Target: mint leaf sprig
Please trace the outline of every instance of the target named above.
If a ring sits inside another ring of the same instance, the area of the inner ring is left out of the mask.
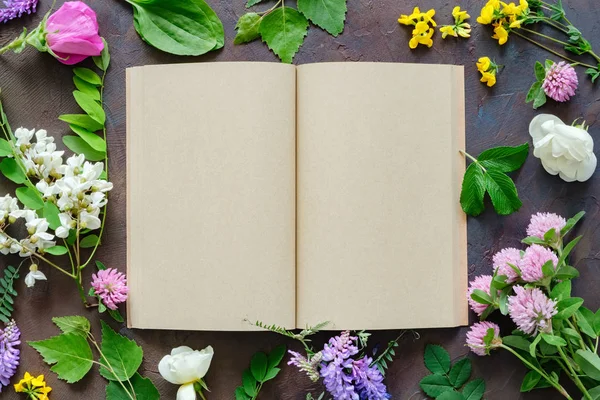
[[[515,171],[523,165],[529,153],[529,145],[526,143],[519,146],[513,147],[503,146],[489,149],[482,152],[477,159],[464,151],[463,153],[466,157],[473,161],[466,170],[463,180],[460,201],[463,210],[467,215],[476,216],[482,213],[485,207],[484,198],[487,192],[497,213],[501,215],[508,215],[520,209],[522,205],[515,185],[511,178],[506,175],[506,173]]]

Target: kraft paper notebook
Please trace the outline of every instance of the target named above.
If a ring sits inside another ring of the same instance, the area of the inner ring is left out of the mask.
[[[463,67],[456,66],[373,63],[326,63],[297,66],[271,63],[201,63],[136,67],[127,70],[127,182],[128,278],[129,282],[128,325],[134,328],[193,330],[253,330],[244,318],[295,328],[331,320],[330,329],[385,329],[447,327],[467,324],[467,299],[466,220],[458,202],[465,161],[459,153],[465,143]]]

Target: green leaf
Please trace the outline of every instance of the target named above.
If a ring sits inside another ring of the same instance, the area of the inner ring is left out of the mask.
[[[45,202],[43,209],[43,217],[47,219],[50,228],[55,230],[61,225],[59,217],[59,210],[55,204],[50,202]]]
[[[276,347],[275,347],[268,356],[268,370],[270,370],[278,366],[281,362],[285,355],[286,351],[286,346],[284,345],[280,345]]]
[[[562,338],[561,337],[543,333],[541,335],[543,340],[550,345],[560,347],[565,347],[568,343]]]
[[[567,258],[570,253],[577,244],[581,239],[584,236],[578,236],[570,242],[565,246],[561,255],[560,256],[559,260],[558,265],[561,265]]]
[[[14,283],[19,277],[18,270],[9,265],[4,270],[4,276],[0,280],[1,287],[0,288],[0,322],[8,323],[14,309],[13,305],[14,303],[14,297],[18,295],[14,288]]]
[[[274,379],[279,373],[280,372],[280,368],[275,368],[268,370],[263,381],[264,382]]]
[[[463,389],[462,393],[465,400],[481,400],[485,391],[485,381],[480,378],[467,383]]]
[[[526,103],[529,103],[534,101],[538,96],[540,91],[542,91],[542,82],[538,81],[537,81],[532,84],[526,96]]]
[[[120,323],[124,323],[124,319],[118,309],[116,310],[108,309],[107,307],[107,311],[110,316],[116,321]]]
[[[23,184],[27,179],[25,175],[20,168],[17,163],[13,158],[4,158],[0,164],[0,172],[7,178],[15,183],[19,184]]]
[[[438,345],[434,345],[428,344],[425,349],[424,356],[424,363],[428,370],[435,374],[446,374],[449,372],[451,363],[449,354],[444,348]]]
[[[102,262],[98,261],[95,262],[98,269],[99,270],[106,270],[107,268]]]
[[[547,243],[553,243],[556,241],[557,233],[555,229],[556,228],[550,228],[544,235],[544,241]]]
[[[472,366],[470,359],[464,358],[453,365],[448,375],[450,383],[457,389],[463,386],[467,381],[471,375]]]
[[[262,382],[265,376],[267,371],[268,361],[266,354],[262,352],[257,352],[252,358],[251,362],[251,366],[250,366],[252,374],[256,381]]]
[[[242,379],[244,389],[247,395],[251,397],[252,399],[257,393],[257,384],[258,384],[252,373],[249,369],[248,369],[243,372]]]
[[[571,218],[568,219],[566,224],[561,230],[561,235],[564,236],[571,231],[576,224],[582,219],[586,212],[582,211],[581,211]]]
[[[249,42],[254,40],[260,37],[259,28],[262,18],[259,14],[255,13],[246,13],[240,17],[235,27],[237,33],[234,40],[234,44],[240,44]]]
[[[291,63],[297,51],[302,44],[307,33],[308,26],[308,22],[304,16],[295,9],[288,7],[280,7],[275,10],[264,17],[259,27],[259,31],[263,40],[274,53],[285,63]]]
[[[344,28],[345,17],[347,9],[346,4],[346,0],[297,0],[297,6],[299,11],[314,24],[325,30],[332,35],[336,36],[342,32]]]
[[[436,398],[439,400],[464,400],[464,396],[460,393],[455,391],[446,391]]]
[[[550,298],[557,300],[555,301],[560,301],[571,296],[571,281],[563,281],[559,283],[551,290],[550,294]]]
[[[582,350],[578,350],[574,356],[574,360],[588,377],[597,381],[600,381],[600,359],[597,354],[592,352],[588,350]]]
[[[136,400],[158,400],[160,396],[159,392],[153,383],[149,378],[142,377],[139,373],[135,373],[130,380],[131,386],[132,384]],[[107,386],[106,391],[106,400],[130,400],[131,396],[127,394],[120,383],[114,381],[110,381]],[[129,384],[125,385],[130,391]]]
[[[502,315],[507,315],[509,314],[508,303],[508,295],[511,290],[512,290],[512,287],[507,287],[500,293],[499,302],[499,308]]]
[[[104,111],[100,105],[94,98],[87,94],[81,91],[74,91],[73,95],[76,101],[81,108],[94,120],[100,124],[104,125],[106,118]]]
[[[493,301],[489,294],[480,289],[476,289],[472,291],[471,297],[472,299],[481,304],[485,304],[489,305],[493,304]]]
[[[541,340],[542,339],[541,335],[537,335],[532,343],[530,344],[529,349],[529,353],[534,359],[536,356],[536,349],[538,344]]]
[[[99,240],[98,236],[94,234],[87,236],[80,241],[80,247],[83,248],[90,248],[95,247]]]
[[[590,76],[591,78],[592,83],[596,83],[595,82],[600,76],[600,69],[589,68],[586,70],[586,74]]]
[[[76,76],[74,76],[73,81],[76,87],[80,92],[84,93],[88,96],[95,101],[100,101],[100,93],[97,87],[87,82]]]
[[[38,210],[44,207],[44,202],[41,197],[40,193],[28,187],[20,187],[15,190],[16,197],[20,200],[20,202],[24,205],[29,208],[33,210]]]
[[[110,63],[110,57],[109,48],[108,44],[104,38],[102,38],[103,43],[104,47],[100,56],[95,56],[94,55],[93,60],[97,67],[103,71],[107,71],[108,68]]]
[[[89,68],[75,67],[73,70],[74,74],[82,80],[86,82],[95,86],[99,86],[103,83],[99,75]]]
[[[529,245],[533,244],[546,245],[546,243],[544,240],[534,236],[529,236],[531,237],[527,237],[521,241],[521,243]]]
[[[597,335],[600,336],[600,309],[595,313],[594,322],[594,328],[596,332]]]
[[[87,130],[76,125],[70,125],[71,130],[77,134],[81,138],[94,150],[100,152],[106,152],[107,146],[105,140],[99,136]]]
[[[535,371],[529,371],[525,376],[522,383],[520,390],[522,392],[528,392],[532,390],[537,385],[541,378],[541,375]]]
[[[141,38],[149,44],[165,52],[178,55],[201,55],[219,47],[224,40],[222,31],[216,28],[218,24],[222,28],[222,24],[212,9],[202,0],[181,1],[161,0],[127,0],[134,8],[134,26]]]
[[[579,271],[573,267],[568,265],[564,265],[559,268],[559,269],[554,277],[558,280],[566,280],[578,277],[579,275]]]
[[[476,216],[482,213],[484,209],[485,186],[483,170],[476,163],[471,163],[466,170],[463,180],[460,198],[461,207],[465,213],[472,216]]]
[[[10,144],[7,140],[3,139],[0,138],[0,157],[5,157],[13,154],[12,149]]]
[[[123,381],[132,377],[136,372],[142,363],[143,353],[143,349],[133,341],[117,333],[107,324],[101,320],[102,328],[102,340],[101,349],[106,360],[112,368],[114,373],[103,367],[100,367],[100,374],[105,378],[109,380],[116,380]]]
[[[86,338],[89,333],[91,328],[89,320],[87,318],[80,316],[67,316],[63,317],[55,317],[51,319],[58,327],[63,333],[67,334],[71,333],[79,335]]]
[[[514,348],[529,352],[531,344],[528,340],[522,337],[522,336],[511,335],[502,338],[503,344],[507,345]]]
[[[251,400],[251,397],[247,395],[244,389],[244,387],[240,386],[241,387],[237,387],[234,394],[235,394],[235,400]]]
[[[542,81],[544,80],[546,75],[546,71],[544,65],[542,64],[538,61],[537,60],[534,69],[536,78],[538,81]]]
[[[518,197],[517,190],[512,180],[506,174],[489,168],[484,176],[486,188],[489,194],[496,212],[501,215],[507,215],[519,210],[522,204]]]
[[[552,260],[548,260],[542,267],[542,270],[544,277],[550,277],[554,276],[555,272],[554,263]]]
[[[106,158],[106,153],[98,151],[94,149],[86,142],[82,138],[75,136],[63,136],[63,142],[67,148],[77,154],[84,154],[87,160],[92,161],[102,161]]]
[[[419,384],[421,388],[428,396],[436,398],[443,393],[449,391],[453,391],[453,388],[449,381],[447,377],[437,374],[433,374],[424,377]]]
[[[581,340],[581,336],[580,335],[576,330],[569,328],[562,328],[561,332],[562,332],[564,336],[568,338],[571,342],[575,341],[575,343],[577,343]]]
[[[103,129],[103,125],[99,123],[86,114],[64,114],[60,116],[59,115],[58,119],[72,125],[78,126],[87,130],[91,132],[95,132]]]
[[[249,8],[263,1],[264,0],[248,0],[246,4],[246,8]]]
[[[544,90],[540,90],[538,91],[533,103],[533,108],[536,109],[540,107],[545,104],[547,100],[546,95]]]
[[[478,160],[482,165],[486,169],[492,168],[504,172],[511,172],[520,168],[526,160],[529,152],[529,143],[525,143],[514,147],[504,146],[493,148],[486,150],[479,155]]]
[[[45,252],[52,255],[58,256],[63,255],[68,253],[68,251],[66,247],[62,246],[55,246],[45,249]]]
[[[594,339],[597,337],[594,327],[594,322],[595,316],[593,312],[585,307],[580,307],[575,314],[576,320],[577,320],[577,324],[582,332]]]
[[[39,352],[47,364],[53,365],[51,370],[57,374],[59,378],[71,383],[81,380],[89,371],[93,364],[93,358],[91,349],[86,339],[80,335],[75,333],[66,333],[42,341],[28,342],[29,345]]]
[[[581,298],[577,297],[573,297],[571,298],[567,298],[562,300],[557,303],[557,307],[558,313],[552,319],[559,320],[566,319],[570,317],[575,314],[575,313],[583,303],[585,301]]]
[[[593,400],[599,400],[600,398],[600,386],[597,386],[589,390],[588,391]]]

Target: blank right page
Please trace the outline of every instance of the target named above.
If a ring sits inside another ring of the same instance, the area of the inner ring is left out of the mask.
[[[464,149],[464,68],[456,66],[373,63],[327,63],[299,66],[297,77],[297,328],[330,320],[332,329],[390,329],[448,327],[468,324],[467,301],[466,219],[459,205],[460,188],[465,162],[458,150]]]

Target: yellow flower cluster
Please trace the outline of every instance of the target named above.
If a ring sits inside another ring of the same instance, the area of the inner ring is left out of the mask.
[[[415,7],[411,15],[401,15],[398,20],[399,24],[415,26],[412,32],[413,37],[409,40],[409,48],[414,49],[420,44],[425,45],[428,47],[432,47],[433,43],[432,37],[435,32],[433,28],[437,26],[436,22],[432,19],[435,14],[435,10],[431,9],[424,13],[420,11],[419,7]]]
[[[520,28],[522,23],[529,17],[529,5],[527,0],[521,0],[517,6],[514,2],[509,3],[505,3],[499,0],[489,0],[482,9],[479,17],[477,18],[477,22],[485,25],[492,24],[494,28],[494,35],[491,37],[495,39],[502,45],[506,43],[511,29]]]
[[[466,38],[470,37],[471,27],[469,23],[464,22],[471,17],[465,10],[461,10],[459,6],[455,6],[452,12],[452,16],[454,17],[455,23],[454,25],[445,25],[440,27],[440,32],[442,32],[442,38],[445,39],[449,35],[456,37],[461,37]]]
[[[478,70],[482,76],[480,80],[481,82],[486,83],[488,87],[493,87],[496,83],[496,76],[498,69],[498,65],[491,61],[489,57],[481,57],[476,64]]]
[[[44,379],[44,375],[39,375],[38,377],[34,377],[27,372],[25,372],[24,378],[18,383],[14,385],[15,391],[18,393],[26,393],[31,400],[49,400],[48,394],[52,389],[48,385],[47,387]]]

